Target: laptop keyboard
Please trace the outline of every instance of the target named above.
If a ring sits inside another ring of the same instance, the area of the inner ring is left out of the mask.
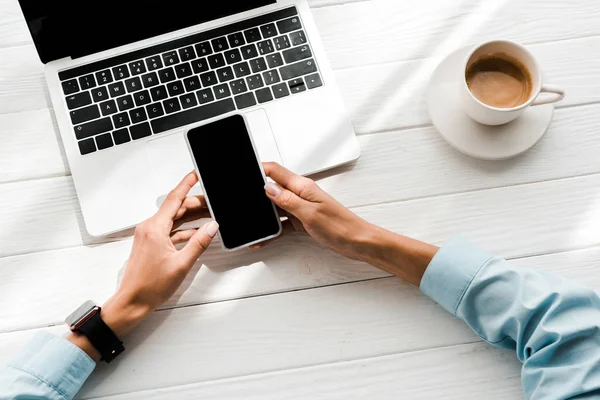
[[[323,83],[296,8],[291,7],[282,10],[176,40],[71,69],[59,73],[67,107],[81,154],[85,155],[147,137],[234,111],[273,101],[320,87]]]

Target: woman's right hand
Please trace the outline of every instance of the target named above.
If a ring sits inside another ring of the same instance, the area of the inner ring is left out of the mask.
[[[365,258],[364,249],[372,238],[377,228],[359,217],[353,213],[320,188],[313,180],[298,175],[275,163],[263,163],[264,169],[267,176],[278,184],[267,183],[265,189],[268,196],[279,208],[285,211],[295,231],[306,232],[318,242],[344,256],[356,260],[367,261]]]

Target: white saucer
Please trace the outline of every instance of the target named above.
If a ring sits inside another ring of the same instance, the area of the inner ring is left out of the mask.
[[[475,158],[487,160],[500,160],[515,157],[525,152],[535,145],[544,135],[548,129],[552,120],[554,109],[554,104],[531,107],[526,110],[517,120],[501,126],[486,126],[472,120],[462,109],[459,100],[459,81],[464,60],[473,47],[468,47],[456,51],[443,60],[434,72],[428,87],[427,96],[429,111],[433,124],[447,142],[453,147],[464,154]]]

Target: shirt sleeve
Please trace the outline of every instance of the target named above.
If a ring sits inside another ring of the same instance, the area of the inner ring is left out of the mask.
[[[594,291],[556,276],[523,268],[512,267],[506,260],[491,256],[461,237],[455,237],[442,247],[428,267],[421,282],[421,290],[440,305],[466,322],[474,332],[487,342],[497,346],[514,350],[523,364],[522,382],[527,399],[587,399],[600,397],[600,299]]]
[[[0,369],[0,399],[33,400],[37,399],[72,400],[94,369],[96,364],[86,353],[67,340],[47,333],[42,332],[35,335],[32,339],[6,367]]]

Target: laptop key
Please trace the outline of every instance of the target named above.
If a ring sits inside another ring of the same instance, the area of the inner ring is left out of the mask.
[[[153,103],[155,104],[148,105],[146,108],[148,117],[151,118],[155,118],[164,115],[164,111],[162,106],[161,103]]]
[[[164,109],[167,114],[173,113],[181,110],[181,107],[177,98],[172,98],[167,100],[163,101],[163,105]]]
[[[323,85],[320,75],[317,73],[305,77],[306,82],[308,89],[313,89],[319,87]]]
[[[144,89],[143,88],[140,78],[136,76],[125,80],[125,85],[129,94],[130,93],[140,90]]]
[[[302,92],[306,90],[306,86],[304,81],[302,78],[298,78],[292,80],[288,82],[289,87],[292,94],[298,93]]]
[[[272,23],[265,25],[260,27],[260,28],[263,38],[269,38],[277,35],[277,29],[274,23]]]
[[[186,61],[190,61],[196,58],[196,54],[192,45],[187,47],[179,50],[179,57],[182,62]]]
[[[302,28],[302,26],[298,17],[294,17],[280,21],[277,22],[277,26],[279,30],[282,34],[297,30]]]
[[[133,76],[142,74],[146,72],[146,68],[144,63],[145,62],[141,60],[129,63],[129,67],[130,71]]]
[[[247,84],[250,90],[253,90],[264,87],[264,84],[262,79],[260,75],[254,75],[246,78]]]
[[[111,73],[109,69],[102,71],[95,73],[96,79],[99,85],[107,84],[113,82],[113,78]]]
[[[266,88],[260,89],[255,92],[256,96],[257,99],[259,103],[264,103],[273,100],[273,96],[269,87]]]
[[[140,107],[133,110],[129,111],[130,118],[132,123],[134,124],[142,122],[148,119],[144,108]]]
[[[180,100],[182,107],[184,110],[195,106],[198,105],[198,101],[196,99],[196,95],[193,93],[189,93],[180,97]]]
[[[200,78],[204,87],[206,87],[214,85],[218,83],[217,78],[214,72],[210,71],[200,75]]]
[[[100,102],[108,99],[109,96],[107,87],[103,86],[104,87],[99,87],[92,90],[92,96],[94,100],[94,102]]]
[[[133,99],[131,95],[128,95],[117,98],[116,101],[120,112],[121,111],[125,111],[130,109],[134,107],[134,103]]]
[[[66,97],[67,106],[69,110],[81,107],[92,103],[92,99],[89,90],[85,92],[78,93],[71,96]]]
[[[216,69],[225,66],[226,64],[223,54],[219,53],[207,57],[211,68]]]
[[[283,51],[283,56],[286,62],[287,63],[291,63],[299,61],[307,58],[311,58],[312,54],[310,48],[306,45],[301,46],[290,49]]]
[[[230,48],[225,37],[220,37],[222,38],[213,39],[211,42],[213,48],[215,52],[224,51]]]
[[[249,66],[247,62],[242,62],[237,64],[233,65],[233,69],[235,73],[236,77],[243,77],[251,74]]]
[[[258,41],[262,39],[262,37],[259,28],[252,28],[245,31],[244,30],[244,35],[247,42],[250,43]]]
[[[162,59],[158,56],[154,56],[145,59],[146,64],[148,72],[149,71],[154,71],[163,67]]]
[[[254,44],[250,44],[241,48],[241,52],[244,59],[246,60],[258,57],[258,52],[255,45]]]
[[[201,88],[201,84],[199,79],[198,76],[192,76],[183,80],[184,86],[187,92],[189,92],[197,90]]]
[[[221,99],[231,96],[231,93],[227,84],[223,84],[216,86],[213,88],[216,99],[220,100]]]
[[[280,53],[274,53],[276,54],[268,55],[266,58],[267,63],[270,69],[271,68],[276,68],[280,66],[284,65],[284,63],[282,57]]]
[[[128,113],[126,112],[122,112],[124,113],[117,114],[112,117],[113,122],[115,129],[121,128],[129,125],[131,124]]]
[[[77,139],[83,139],[97,135],[103,133],[111,131],[113,128],[110,117],[100,119],[80,125],[74,127],[75,134]]]
[[[174,50],[162,54],[163,61],[165,66],[172,66],[177,64],[180,62],[179,59],[177,52]]]
[[[152,100],[156,102],[167,98],[168,96],[166,86],[162,85],[161,86],[150,89]]]
[[[195,45],[195,49],[198,56],[205,56],[209,55],[213,53],[212,48],[209,42],[204,42],[199,44]]]
[[[114,100],[109,100],[99,104],[99,106],[103,116],[111,115],[117,112],[117,108],[116,104]]]
[[[192,67],[195,74],[199,74],[205,72],[209,70],[209,67],[206,58],[201,58],[191,62]]]
[[[306,43],[307,42],[306,37],[303,31],[298,31],[289,34],[291,41],[293,46],[298,46]]]
[[[114,146],[114,144],[111,133],[107,133],[98,136],[97,135],[95,139],[98,150],[101,150],[109,148]]]
[[[288,48],[291,47],[287,34],[283,36],[280,36],[273,39],[274,44],[276,50],[283,50]]]
[[[260,57],[260,58],[250,60],[249,62],[253,73],[256,73],[267,70],[267,65],[264,58]]]
[[[185,90],[182,81],[177,81],[167,84],[167,86],[168,92],[171,97],[177,96],[183,94]]]
[[[65,95],[69,95],[75,93],[79,91],[79,85],[76,79],[72,79],[61,83],[63,84],[62,85],[63,91]]]
[[[136,106],[142,106],[150,103],[151,101],[150,95],[147,89],[134,94],[133,96]]]
[[[81,155],[86,155],[94,152],[97,150],[95,142],[93,138],[88,139],[77,142],[80,150]]]
[[[239,79],[234,81],[230,82],[230,87],[233,94],[236,95],[247,91],[247,87],[245,82],[244,79]]]
[[[108,85],[108,87],[111,97],[116,97],[125,94],[125,90],[123,82],[115,82],[115,83]]]
[[[228,36],[228,39],[230,47],[237,47],[241,46],[245,44],[244,36],[241,31],[237,33],[235,33]]]
[[[238,109],[242,109],[247,108],[253,106],[257,104],[257,102],[253,93],[249,92],[235,97],[235,101]]]
[[[271,40],[268,40],[257,43],[257,45],[258,49],[261,55],[269,54],[270,53],[274,52],[274,50],[273,45]]]
[[[205,104],[214,101],[213,93],[212,93],[211,89],[204,89],[197,92],[197,96],[200,103],[201,104]]]
[[[71,121],[73,125],[76,125],[90,120],[95,119],[100,117],[100,113],[97,105],[94,104],[87,107],[77,109],[70,112]]]
[[[233,71],[231,67],[225,67],[218,70],[217,69],[217,74],[220,82],[226,82],[230,80],[234,79],[234,75]]]
[[[176,79],[175,73],[172,67],[169,67],[158,71],[158,73],[161,83],[166,83],[172,81]]]
[[[176,74],[179,79],[187,77],[192,75],[192,70],[190,64],[186,62],[187,63],[180,64],[175,67]]]
[[[279,83],[281,84],[277,84],[272,87],[273,93],[276,99],[277,99],[288,96],[290,94],[286,83]]]
[[[227,63],[229,64],[233,64],[242,61],[242,57],[240,51],[237,49],[231,49],[233,50],[226,51],[225,54],[225,58]]]
[[[277,83],[281,81],[279,74],[277,70],[271,70],[263,73],[263,76],[264,80],[267,85],[271,85]]]
[[[314,59],[309,59],[293,64],[288,65],[283,67],[279,69],[281,76],[283,80],[288,80],[296,78],[300,76],[306,75],[317,71],[317,68]]]
[[[122,65],[117,67],[112,68],[113,75],[115,79],[115,80],[119,80],[127,78],[130,76],[129,71],[126,65]]]
[[[96,81],[93,75],[91,74],[79,78],[79,84],[82,90],[85,90],[90,89],[96,86],[97,86]]]
[[[152,135],[152,132],[150,126],[148,122],[145,122],[140,124],[131,126],[129,129],[131,134],[131,139],[135,140],[150,136]]]
[[[118,145],[126,143],[131,141],[131,139],[129,135],[129,132],[127,128],[123,128],[112,132],[113,139],[115,144]]]
[[[169,115],[151,121],[153,132],[158,133],[208,119],[230,112],[235,111],[235,104],[231,98],[225,99],[202,106],[194,107],[176,114]]]
[[[151,72],[147,74],[146,74],[141,77],[143,84],[144,87],[147,88],[155,86],[159,84],[159,80],[158,76],[156,72]]]

